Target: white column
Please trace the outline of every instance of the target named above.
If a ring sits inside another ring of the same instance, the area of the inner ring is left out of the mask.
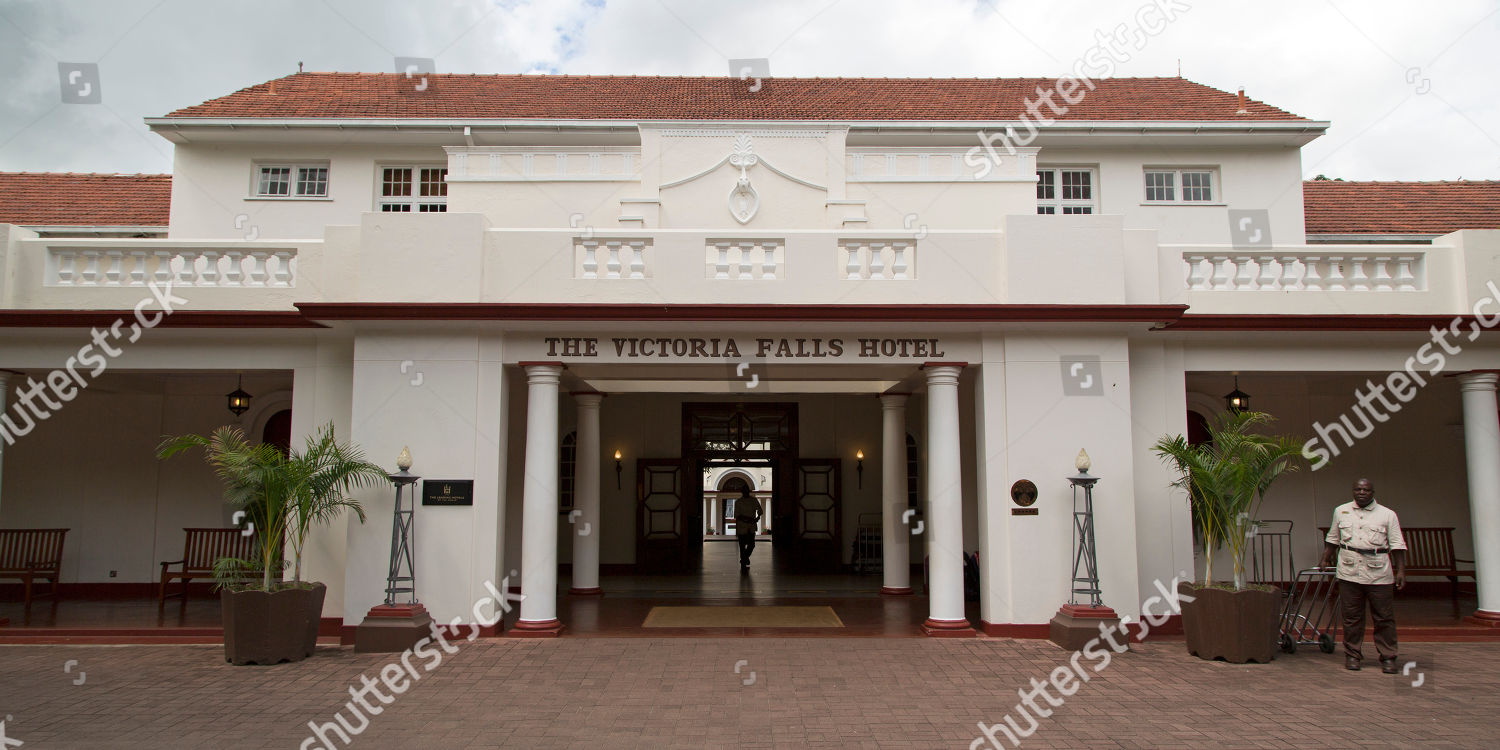
[[[599,595],[603,593],[599,585],[599,555],[601,528],[599,515],[600,495],[600,404],[604,395],[599,393],[575,393],[577,408],[577,435],[574,489],[575,493],[575,508],[582,511],[574,525],[572,586],[569,593],[573,595]]]
[[[513,635],[555,635],[561,631],[562,625],[556,616],[558,496],[558,389],[562,367],[558,364],[530,364],[525,367],[528,378],[527,425],[523,490],[522,548],[522,594],[521,611]]]
[[[1492,372],[1478,372],[1460,375],[1473,544],[1477,578],[1478,610],[1473,617],[1489,621],[1500,621],[1500,419],[1497,415],[1497,386],[1500,376]]]
[[[926,532],[928,536],[929,616],[922,626],[927,635],[973,635],[964,611],[964,589],[962,555],[961,471],[958,404],[958,380],[963,365],[936,363],[927,365],[929,466],[927,481],[928,510],[926,514]]]
[[[903,517],[908,507],[908,481],[906,451],[906,410],[907,394],[887,394],[880,396],[883,420],[882,485],[882,521],[883,585],[880,593],[888,595],[910,595],[910,528]]]

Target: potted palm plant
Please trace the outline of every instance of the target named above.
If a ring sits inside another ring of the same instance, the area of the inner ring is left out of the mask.
[[[1189,652],[1205,659],[1224,658],[1227,662],[1267,662],[1274,657],[1278,632],[1278,590],[1273,586],[1246,585],[1247,553],[1261,503],[1272,484],[1282,476],[1297,469],[1303,442],[1293,437],[1261,434],[1255,430],[1274,421],[1269,413],[1247,412],[1224,412],[1209,422],[1209,441],[1193,445],[1182,435],[1162,437],[1152,448],[1179,475],[1173,486],[1186,490],[1191,504],[1195,535],[1202,541],[1205,559],[1202,585],[1180,582],[1179,589],[1183,594],[1182,620]],[[1233,581],[1215,584],[1212,579],[1214,552],[1227,547],[1232,563]]]
[[[194,448],[204,448],[208,462],[225,485],[225,500],[243,512],[254,526],[253,559],[221,558],[215,563],[215,576],[220,591],[226,660],[236,664],[273,664],[304,659],[314,652],[326,588],[322,583],[302,581],[301,563],[304,546],[311,531],[350,509],[363,522],[365,516],[358,502],[348,495],[354,488],[386,482],[387,471],[365,460],[359,448],[336,440],[331,423],[308,437],[304,448],[283,454],[271,444],[251,444],[239,427],[222,427],[207,436],[190,434],[164,440],[157,455],[164,459]],[[292,580],[283,580],[289,563]]]

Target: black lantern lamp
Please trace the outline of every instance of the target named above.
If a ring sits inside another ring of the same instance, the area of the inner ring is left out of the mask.
[[[857,468],[858,485],[862,490],[863,461],[864,457],[862,450],[857,450],[856,455],[857,461],[856,470]]]
[[[623,468],[622,465],[622,453],[618,448],[614,453],[614,457],[616,465],[617,483],[617,489],[621,489],[621,477]]]
[[[1242,413],[1249,410],[1248,402],[1250,395],[1240,390],[1238,384],[1238,376],[1235,372],[1234,381],[1234,389],[1229,393],[1224,396],[1226,407],[1230,412],[1237,413]]]
[[[242,375],[240,375],[237,384],[237,388],[233,391],[226,395],[227,401],[227,408],[237,417],[248,411],[252,395],[242,390]]]

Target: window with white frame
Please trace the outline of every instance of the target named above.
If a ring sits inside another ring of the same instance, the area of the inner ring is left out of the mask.
[[[1145,201],[1149,203],[1213,203],[1216,199],[1216,170],[1209,168],[1165,168],[1147,167],[1144,171]]]
[[[269,198],[326,198],[328,194],[329,167],[327,163],[313,163],[303,164],[290,163],[286,164],[256,164],[255,196]]]
[[[432,166],[383,166],[380,170],[380,180],[377,202],[380,212],[446,212],[447,182],[446,184],[447,168]]]
[[[1071,167],[1044,167],[1037,170],[1037,214],[1093,214],[1097,211],[1095,170],[1091,168]]]

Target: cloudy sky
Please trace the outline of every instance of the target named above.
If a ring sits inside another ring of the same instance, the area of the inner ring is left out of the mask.
[[[727,75],[730,58],[768,58],[773,76],[1007,77],[1061,75],[1119,24],[1132,25],[1139,7],[1159,3],[1177,17],[1118,65],[1117,77],[1177,75],[1231,92],[1242,85],[1250,96],[1306,117],[1332,121],[1330,133],[1304,149],[1304,172],[1353,179],[1500,179],[1500,105],[1493,52],[1500,42],[1500,4],[1492,0],[1447,0],[1419,3],[1390,0],[1265,0],[1253,3],[1168,0],[1017,2],[1010,0],[440,0],[262,0],[254,3],[201,0],[0,0],[0,62],[9,77],[0,94],[0,171],[169,172],[171,145],[147,131],[141,120],[296,71],[299,60],[307,70],[393,72],[396,56],[433,58],[441,73],[544,72],[587,74]],[[97,64],[99,104],[62,102],[59,63]]]

